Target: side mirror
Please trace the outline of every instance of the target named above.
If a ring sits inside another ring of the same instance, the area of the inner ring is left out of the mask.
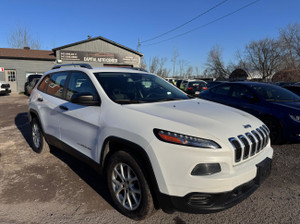
[[[100,106],[101,102],[99,98],[98,97],[94,97],[92,94],[88,93],[76,93],[72,95],[71,102],[77,104],[88,106]]]

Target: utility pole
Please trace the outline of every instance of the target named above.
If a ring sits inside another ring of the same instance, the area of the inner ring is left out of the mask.
[[[137,51],[139,52],[141,44],[140,39],[139,37],[138,40]]]

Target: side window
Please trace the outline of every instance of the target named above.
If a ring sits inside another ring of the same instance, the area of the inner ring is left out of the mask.
[[[245,96],[248,95],[246,96],[252,95],[247,88],[239,85],[236,85],[232,87],[231,96],[231,97],[240,99],[244,99]]]
[[[99,98],[96,90],[92,82],[86,74],[82,72],[72,72],[71,75],[68,85],[67,89],[66,100],[71,101],[72,96],[75,94],[85,93],[90,94],[94,96],[94,99],[98,99]]]
[[[63,97],[63,89],[65,82],[67,78],[68,72],[60,72],[58,73],[54,73],[50,75],[50,80],[49,78],[48,83],[46,91],[47,94],[55,96],[61,98]]]
[[[43,79],[40,83],[38,87],[39,90],[43,92],[46,92],[49,80],[50,80],[50,76],[48,75],[43,78]]]
[[[67,78],[68,72],[57,72],[59,73],[55,73],[47,75],[41,82],[38,88],[40,90],[50,95],[55,96],[61,98],[63,97],[63,90],[65,82]]]
[[[212,93],[224,96],[228,96],[229,95],[230,87],[229,85],[220,85],[222,86],[218,86],[212,89],[211,90]]]

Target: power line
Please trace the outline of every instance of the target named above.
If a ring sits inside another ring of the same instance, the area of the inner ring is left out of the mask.
[[[229,13],[214,20],[210,22],[203,25],[197,27],[193,29],[183,33],[177,35],[167,39],[157,42],[151,44],[143,45],[144,46],[149,46],[158,44],[174,39],[178,37],[180,37],[197,30],[201,28],[205,27],[211,24],[223,19],[236,13],[256,3],[261,0],[256,0],[234,11]]]
[[[195,20],[211,11],[221,5],[228,1],[229,0],[225,0],[217,4],[211,8],[202,13],[188,21],[168,31],[152,38],[148,39],[144,41],[139,42],[141,43],[148,42],[152,40],[156,39],[163,36],[176,30],[182,27]]]

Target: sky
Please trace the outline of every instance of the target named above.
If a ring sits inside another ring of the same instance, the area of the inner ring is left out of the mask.
[[[178,52],[178,60],[184,61],[186,66],[198,67],[200,71],[204,70],[209,51],[218,44],[223,50],[223,59],[225,64],[236,61],[236,50],[242,51],[247,44],[267,37],[276,39],[279,35],[279,30],[284,28],[289,24],[300,23],[300,0],[294,0],[187,0],[183,1],[169,0],[126,0],[107,0],[103,1],[97,0],[12,0],[0,0],[1,11],[0,30],[0,48],[9,48],[8,39],[12,32],[16,31],[18,27],[26,28],[32,37],[39,40],[42,50],[48,50],[87,39],[88,34],[93,37],[101,36],[125,46],[134,50],[138,50],[138,43],[141,43],[139,50],[144,56],[147,65],[153,57],[167,58],[166,67],[171,68],[174,51]],[[152,39],[158,36],[160,38]]]

